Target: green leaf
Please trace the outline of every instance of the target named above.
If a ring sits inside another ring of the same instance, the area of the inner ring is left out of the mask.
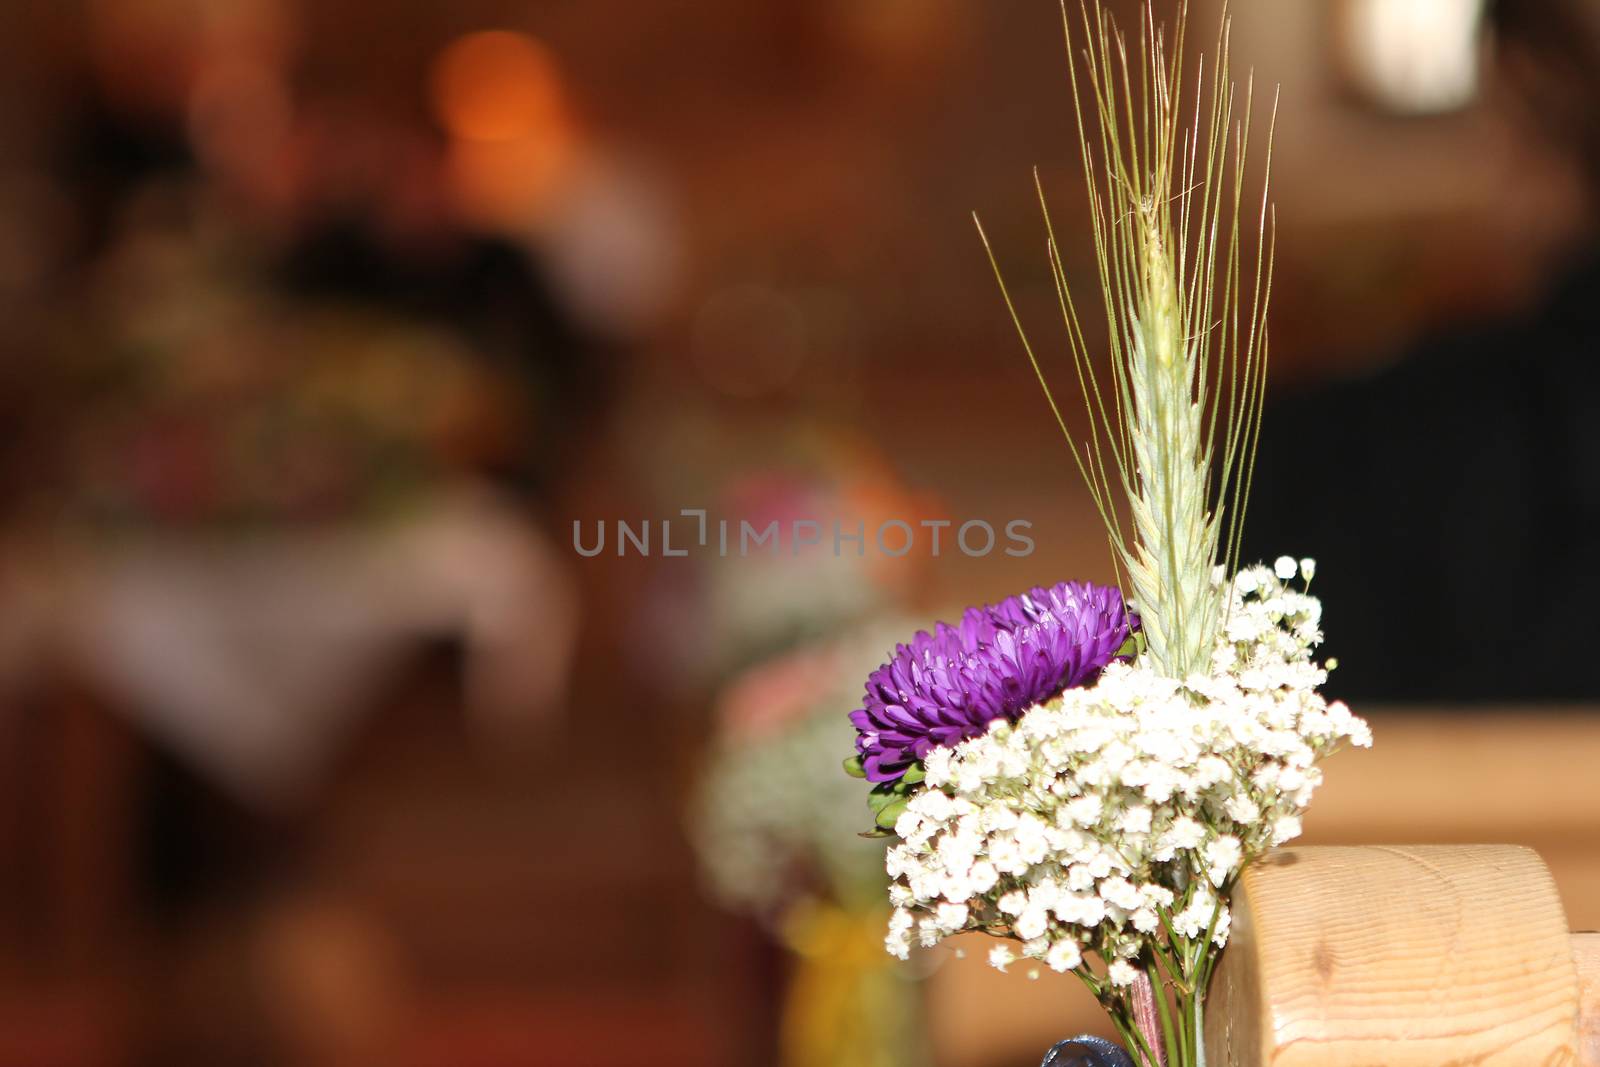
[[[866,839],[881,839],[895,836],[892,831],[878,828],[872,830],[858,833],[858,837]]]
[[[846,774],[854,778],[861,779],[865,779],[866,773],[859,754],[851,757],[843,761],[843,768]]]
[[[926,773],[923,763],[917,762],[907,768],[900,781],[908,791],[910,786],[922,783],[925,779]]]
[[[899,817],[906,809],[908,801],[896,798],[894,802],[887,805],[878,811],[876,817],[877,826],[885,830],[892,830]]]

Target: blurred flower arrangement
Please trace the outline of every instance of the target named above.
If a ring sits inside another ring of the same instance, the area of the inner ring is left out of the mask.
[[[744,671],[724,691],[717,705],[716,732],[692,811],[692,834],[707,883],[724,907],[755,917],[774,930],[798,963],[786,999],[780,1039],[785,1067],[894,1067],[916,1063],[918,995],[914,981],[890,966],[881,951],[881,930],[888,912],[882,893],[885,842],[858,837],[860,791],[838,773],[837,750],[845,731],[837,709],[851,698],[877,647],[903,626],[898,621],[869,624],[850,637],[805,646]]]
[[[795,419],[766,424],[759,430],[719,428],[716,418],[687,404],[625,420],[662,512],[670,516],[687,503],[705,507],[705,517],[678,515],[674,543],[694,544],[704,521],[706,547],[674,565],[656,568],[651,611],[641,613],[641,624],[648,629],[658,675],[688,688],[719,684],[741,671],[808,644],[832,641],[841,630],[860,628],[912,594],[929,558],[921,546],[898,558],[845,546],[835,553],[832,528],[873,530],[890,517],[912,523],[941,513],[939,502],[908,487],[881,450],[854,431]],[[740,546],[740,523],[760,531],[773,524],[788,532],[797,521],[817,522],[818,542],[801,546],[786,539],[780,548]],[[692,610],[705,620],[700,628],[663,627],[662,620]],[[726,550],[719,545],[721,522],[730,526]]]
[[[147,223],[125,238],[102,265],[95,283],[96,314],[62,342],[64,388],[76,398],[64,445],[66,497],[58,511],[90,528],[189,527],[219,530],[286,521],[376,517],[405,505],[449,475],[481,466],[508,446],[501,384],[452,332],[374,309],[279,296],[237,249],[199,228]]]
[[[1263,188],[1258,253],[1247,263],[1240,236],[1251,91],[1236,119],[1226,19],[1194,106],[1197,128],[1185,129],[1179,102],[1186,13],[1181,6],[1171,49],[1147,7],[1134,53],[1096,1],[1082,7],[1085,72],[1072,77],[1110,347],[1110,381],[1096,373],[1052,234],[1048,251],[1091,431],[1081,443],[1069,429],[1019,320],[1024,344],[1105,524],[1115,564],[1129,591],[1075,582],[1034,589],[918,634],[869,676],[863,703],[850,717],[858,737],[846,770],[869,781],[877,834],[895,838],[886,859],[892,913],[886,945],[896,957],[969,930],[1001,938],[989,959],[1002,970],[1019,956],[1079,977],[1107,1010],[1129,1052],[1146,1067],[1204,1065],[1204,1002],[1208,980],[1230,932],[1229,894],[1248,863],[1297,834],[1322,772],[1315,764],[1342,746],[1371,744],[1366,723],[1318,692],[1328,673],[1312,656],[1322,637],[1320,604],[1308,591],[1315,563],[1283,557],[1272,567],[1239,567],[1240,539],[1264,391],[1271,256],[1270,213]]]
[[[855,625],[870,617],[894,592],[893,584],[902,575],[885,567],[882,562],[845,552],[835,556],[825,536],[818,545],[788,547],[777,553],[758,551],[713,563],[707,574],[708,613],[714,638],[709,644],[733,663],[752,663],[797,644],[826,638],[842,624]],[[774,521],[784,530],[797,520],[829,521],[835,517],[853,519],[867,509],[888,510],[905,498],[892,478],[878,478],[869,457],[846,454],[826,459],[834,466],[819,470],[775,465],[742,473],[727,484],[716,500],[720,514],[761,528]]]

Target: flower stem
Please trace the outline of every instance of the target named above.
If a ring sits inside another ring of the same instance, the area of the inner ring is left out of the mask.
[[[1130,1014],[1124,1009],[1111,1011],[1110,1016],[1118,1032],[1124,1046],[1141,1067],[1154,1067],[1152,1056],[1137,1026],[1133,1021]]]

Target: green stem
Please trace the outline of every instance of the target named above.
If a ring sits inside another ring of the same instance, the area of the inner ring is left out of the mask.
[[[1136,1025],[1131,1018],[1125,1018],[1121,1009],[1111,1009],[1110,1016],[1125,1047],[1137,1061],[1150,1067],[1155,1067],[1155,1062]]]

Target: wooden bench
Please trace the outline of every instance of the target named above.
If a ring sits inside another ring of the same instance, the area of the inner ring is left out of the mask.
[[[1538,854],[1517,846],[1425,845],[1291,848],[1275,852],[1249,870],[1234,897],[1234,933],[1211,987],[1206,1037],[1208,1063],[1221,1067],[1341,1067],[1356,1064],[1419,1067],[1469,1063],[1478,1067],[1600,1067],[1600,934],[1571,934],[1554,882]]]

